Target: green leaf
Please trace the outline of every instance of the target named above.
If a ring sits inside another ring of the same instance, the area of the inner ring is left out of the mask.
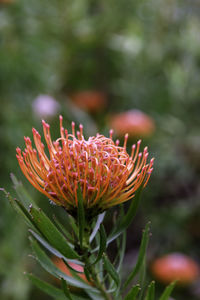
[[[124,231],[122,235],[117,238],[117,250],[116,252],[117,254],[113,263],[113,265],[117,265],[116,270],[118,274],[120,274],[122,265],[125,252],[126,244],[126,231]],[[113,291],[114,289],[116,297],[120,299],[120,294],[121,290],[120,285],[117,290],[114,287],[114,283],[115,285],[114,281],[112,285],[110,285],[110,291]],[[117,264],[118,261],[118,266]]]
[[[96,264],[102,257],[103,253],[105,252],[107,243],[106,244],[106,240],[107,242],[106,237],[107,239],[106,234],[103,224],[100,225],[100,231],[99,229],[100,235],[100,244],[99,251],[97,257],[93,263],[91,264]]]
[[[37,206],[35,202],[30,196],[30,195],[24,187],[20,181],[19,182],[15,175],[11,173],[11,179],[14,185],[15,190],[16,190],[17,195],[19,198],[19,199],[25,208],[28,209],[30,205],[33,205],[34,207],[38,207]]]
[[[159,299],[160,300],[168,300],[174,288],[177,281],[175,281],[173,282],[166,287],[163,293]]]
[[[44,292],[50,296],[54,298],[59,298],[59,300],[66,300],[66,298],[62,290],[59,289],[44,281],[38,278],[31,274],[26,274],[30,281],[37,287]]]
[[[71,293],[71,296],[73,300],[91,300],[91,297],[88,297],[88,295],[84,295],[84,297],[81,293],[81,295],[79,294]],[[95,298],[94,300],[96,300]]]
[[[87,266],[85,266],[84,271],[84,273],[88,281],[89,281],[91,280],[91,276],[90,278],[91,274],[88,269]]]
[[[124,215],[122,219],[116,227],[116,228],[112,234],[109,237],[107,241],[108,245],[110,243],[117,238],[120,234],[127,229],[132,222],[136,214],[139,204],[141,198],[141,194],[143,186],[141,186],[137,192],[134,198],[131,202],[130,206],[127,213]]]
[[[32,230],[30,228],[29,231],[39,243],[51,253],[56,256],[60,258],[65,258],[65,256],[63,255],[49,244],[48,242],[38,234]]]
[[[70,294],[69,289],[67,285],[65,280],[62,278],[61,277],[61,282],[63,291],[64,293],[67,298],[67,299],[72,300],[73,300]]]
[[[126,245],[126,231],[124,231],[122,235],[122,239],[120,239],[120,243],[119,247],[120,247],[118,251],[119,251],[119,261],[117,269],[118,274],[121,270],[122,265],[125,253]]]
[[[79,235],[80,246],[81,250],[83,246],[83,241],[85,226],[85,215],[83,202],[83,198],[80,186],[79,185],[77,190],[78,206],[78,219]]]
[[[75,222],[74,218],[72,216],[68,215],[68,217],[70,222],[71,228],[72,228],[74,233],[77,238],[79,237],[79,231],[78,227]]]
[[[140,270],[143,264],[145,257],[147,247],[149,239],[149,224],[148,222],[143,233],[142,240],[140,247],[138,258],[135,266],[133,270],[128,277],[124,284],[124,285],[123,289],[127,287],[128,285],[133,279]]]
[[[146,295],[145,300],[154,300],[155,298],[155,283],[153,280],[148,287]]]
[[[24,217],[26,224],[32,228],[32,229],[36,230],[36,228],[31,216],[30,215],[29,213],[21,203],[17,200],[12,197],[6,190],[1,188],[0,190],[3,191],[6,197],[9,201],[11,205],[17,213]]]
[[[66,230],[63,224],[57,219],[55,215],[53,215],[53,219],[57,227],[63,235],[64,236],[72,243],[74,242],[74,241],[70,232]]]
[[[92,287],[81,279],[81,277],[79,280],[70,276],[67,275],[60,270],[55,265],[42,249],[39,246],[37,242],[33,239],[31,239],[32,248],[37,260],[40,264],[46,271],[54,276],[59,279],[63,278],[69,285],[74,286],[79,288],[96,292],[99,292],[94,288]]]
[[[134,285],[125,297],[124,300],[135,300],[140,290],[140,286],[139,285],[135,285],[135,287]]]
[[[30,212],[30,213],[33,217],[33,220],[35,224],[39,230],[47,240],[50,244],[52,246],[67,258],[72,259],[80,258],[79,257],[79,255],[69,246],[68,242],[65,238],[51,221],[42,211],[31,207]]]
[[[114,267],[107,256],[105,254],[103,255],[104,267],[105,269],[111,277],[115,282],[117,287],[118,288],[120,284],[120,280],[119,275],[116,271]]]
[[[105,216],[105,212],[104,212],[100,214],[99,214],[97,219],[96,224],[90,237],[89,242],[91,243],[96,235],[102,222],[103,222]]]

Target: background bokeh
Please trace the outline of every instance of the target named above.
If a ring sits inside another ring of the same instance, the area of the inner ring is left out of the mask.
[[[156,158],[154,171],[148,186],[145,190],[139,212],[128,233],[126,268],[133,262],[136,257],[142,231],[147,221],[151,220],[152,235],[148,252],[148,274],[149,280],[155,277],[151,274],[150,267],[152,261],[167,253],[180,252],[200,263],[200,186],[199,182],[200,160],[200,117],[200,2],[196,0],[185,1],[161,0],[49,0],[0,0],[0,163],[0,185],[14,194],[10,177],[11,171],[21,179],[26,187],[43,207],[48,208],[49,204],[44,197],[32,189],[27,181],[22,175],[15,157],[16,146],[24,147],[23,135],[33,136],[30,128],[34,127],[42,131],[41,118],[45,118],[51,125],[54,136],[58,135],[58,114],[62,114],[65,121],[65,127],[69,128],[72,120],[83,123],[86,137],[100,131],[107,136],[113,120],[117,114],[131,110],[135,115],[127,117],[134,124],[129,140],[129,146],[141,137],[143,147],[148,144],[150,155]],[[27,227],[14,211],[1,192],[0,197],[0,299],[7,300],[50,299],[30,285],[22,272],[27,271],[41,272],[34,260],[28,256],[31,252],[28,241]],[[199,279],[189,285],[177,288],[173,296],[179,300],[187,299],[194,300],[200,299]],[[143,117],[149,117],[152,128],[148,131],[148,124]],[[126,114],[118,127],[122,129],[126,122]],[[123,140],[117,127],[114,136]],[[157,283],[158,290],[163,288],[163,283]]]

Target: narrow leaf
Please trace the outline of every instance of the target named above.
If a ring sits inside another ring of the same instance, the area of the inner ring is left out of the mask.
[[[79,258],[79,256],[69,245],[67,241],[57,228],[45,214],[40,210],[31,207],[30,212],[33,217],[33,220],[39,230],[44,236],[51,245],[66,257],[66,258],[73,259]]]
[[[119,252],[119,261],[117,269],[118,274],[121,270],[122,265],[125,253],[126,245],[126,231],[124,231],[122,236],[122,240],[120,240],[120,249],[118,250]]]
[[[27,210],[31,204],[32,205],[35,207],[37,207],[37,206],[35,202],[31,197],[30,195],[25,188],[21,182],[19,181],[18,180],[15,175],[11,173],[11,179],[14,185],[14,187],[16,191],[18,197],[21,202],[25,207]]]
[[[133,279],[140,270],[143,264],[143,263],[145,256],[148,243],[149,237],[149,224],[148,222],[143,233],[142,240],[140,247],[138,258],[135,266],[133,270],[128,277],[129,278],[125,281],[123,289],[124,287],[125,289],[128,285]]]
[[[104,212],[100,214],[99,214],[97,219],[96,224],[90,237],[89,242],[91,243],[96,235],[102,222],[103,222],[105,216],[105,212]]]
[[[32,230],[30,229],[29,231],[40,244],[44,246],[44,248],[45,248],[51,253],[56,256],[60,258],[65,258],[65,256],[63,255],[49,244],[48,242],[38,234]]]
[[[9,201],[11,205],[17,213],[24,217],[26,224],[31,227],[31,228],[36,230],[36,228],[31,216],[24,206],[17,200],[12,197],[6,190],[2,188],[1,191],[3,191],[6,197]]]
[[[84,270],[84,274],[85,274],[87,280],[90,281],[91,280],[90,275],[91,277],[91,274],[86,266],[85,266]]]
[[[173,282],[166,287],[163,293],[159,299],[160,300],[168,300],[175,286],[176,282],[175,280],[174,282]]]
[[[101,224],[100,227],[100,245],[98,254],[96,260],[91,264],[96,264],[102,257],[102,256],[106,249],[106,234],[103,224]]]
[[[155,283],[153,280],[148,287],[146,295],[145,300],[154,300],[155,298]]]
[[[44,281],[38,278],[31,274],[26,274],[30,281],[37,287],[44,292],[50,296],[54,298],[58,298],[64,300],[66,300],[66,298],[62,290],[59,289]]]
[[[69,215],[68,216],[70,223],[71,226],[76,237],[78,238],[79,236],[79,230],[77,226],[73,217]]]
[[[111,277],[115,282],[117,287],[119,287],[120,283],[120,280],[119,275],[116,271],[114,267],[107,256],[105,254],[103,255],[104,267],[105,269]]]
[[[72,300],[73,300],[70,294],[69,289],[67,285],[65,280],[62,278],[61,277],[61,282],[63,291],[64,293],[67,298],[67,299]]]
[[[83,241],[85,225],[85,215],[83,202],[83,198],[80,186],[79,185],[77,190],[78,206],[78,218],[79,232],[79,236],[80,246],[82,249],[83,245]]]
[[[72,243],[74,242],[72,236],[70,232],[66,230],[63,224],[57,219],[55,215],[53,215],[53,218],[56,225],[60,231],[63,235],[64,236]]]
[[[135,300],[140,290],[140,286],[139,285],[135,285],[135,287],[134,285],[125,297],[124,300]]]
[[[117,254],[113,263],[114,266],[117,265],[116,270],[119,275],[121,270],[121,269],[125,252],[126,242],[126,231],[124,231],[122,235],[122,238],[120,235],[117,239]],[[110,287],[111,292],[115,291],[115,296],[119,298],[120,298],[120,294],[121,290],[120,285],[117,290],[114,287],[114,280],[113,283]],[[117,264],[118,261],[118,266]]]

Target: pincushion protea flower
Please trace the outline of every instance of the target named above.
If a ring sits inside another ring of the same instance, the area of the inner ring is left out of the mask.
[[[147,164],[148,151],[146,146],[142,152],[139,152],[141,140],[137,144],[132,146],[132,152],[130,157],[126,150],[128,135],[125,135],[123,146],[119,146],[119,141],[113,142],[112,137],[113,132],[111,129],[109,138],[99,134],[90,138],[85,140],[83,134],[83,126],[79,125],[79,130],[75,135],[75,123],[72,121],[72,134],[69,134],[62,124],[63,119],[60,115],[60,131],[61,137],[53,142],[50,133],[50,126],[42,120],[44,135],[49,151],[49,157],[46,155],[40,134],[33,128],[33,135],[36,149],[32,148],[32,143],[29,137],[25,137],[26,150],[22,153],[20,148],[16,148],[18,162],[24,174],[32,185],[56,204],[64,207],[69,213],[73,214],[77,210],[78,202],[77,195],[79,187],[82,192],[84,207],[88,212],[92,210],[97,214],[113,206],[124,202],[132,198],[137,190],[141,185],[146,186],[152,171],[153,159]]]

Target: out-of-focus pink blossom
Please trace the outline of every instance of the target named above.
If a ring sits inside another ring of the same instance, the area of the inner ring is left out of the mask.
[[[128,111],[113,115],[110,119],[109,126],[110,127],[120,136],[125,136],[123,135],[127,133],[132,137],[144,137],[152,135],[155,129],[155,125],[154,121],[151,117],[139,110],[134,109]]]
[[[60,105],[55,99],[48,95],[39,95],[33,102],[32,104],[33,110],[36,116],[37,116],[40,118],[47,118],[55,116],[59,111],[60,109]]]
[[[152,265],[151,269],[154,276],[159,280],[164,283],[169,283],[177,279],[179,284],[184,284],[192,282],[199,276],[199,268],[196,262],[194,261],[189,257],[181,253],[173,253],[161,257],[155,260]]]

